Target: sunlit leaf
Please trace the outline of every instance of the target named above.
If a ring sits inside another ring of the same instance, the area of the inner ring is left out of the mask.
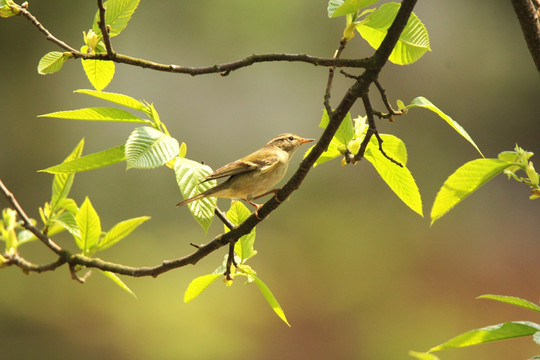
[[[532,335],[540,330],[540,325],[526,321],[512,321],[469,331],[453,338],[444,343],[430,349],[429,352],[439,351],[444,349],[465,347],[484,343],[499,340],[512,338]]]
[[[127,165],[127,169],[134,168],[142,168],[146,169],[155,168],[163,165],[178,155],[180,150],[179,144],[177,140],[153,128],[144,126],[134,129],[128,138],[125,145],[125,153]]]
[[[127,95],[116,93],[96,91],[94,90],[80,89],[73,92],[77,93],[86,94],[111,102],[131,108],[143,112],[147,112],[147,106],[143,103]]]
[[[44,169],[38,171],[58,174],[71,174],[84,171],[96,169],[114,164],[125,160],[124,145],[116,147],[99,152],[91,154]]]
[[[81,59],[83,69],[87,77],[94,88],[99,91],[103,90],[110,82],[113,79],[115,71],[115,65],[113,61],[103,60]],[[81,53],[87,53],[88,48],[86,45],[81,48]]]
[[[135,293],[119,278],[119,276],[114,273],[107,271],[100,270],[101,273],[110,279],[121,288],[132,296],[136,299],[137,299],[137,297]]]
[[[487,294],[476,297],[479,299],[488,299],[497,301],[514,305],[524,308],[540,312],[540,306],[534,303],[524,299],[517,297],[511,296],[497,295]]]
[[[469,143],[473,145],[478,152],[483,156],[482,152],[480,150],[472,139],[462,126],[460,125],[449,116],[443,112],[424,97],[418,97],[413,99],[410,105],[407,106],[407,109],[418,107],[424,108],[433,111],[449,124],[452,128],[468,141]]]
[[[65,53],[54,51],[48,53],[41,58],[38,65],[37,69],[39,74],[43,75],[50,74],[57,72],[61,69],[63,65],[71,56]]]
[[[262,294],[274,311],[289,327],[291,326],[287,320],[284,312],[280,305],[266,284],[257,277],[252,274],[251,275]]]
[[[476,159],[465,164],[459,168],[451,175],[447,179],[439,191],[434,202],[431,212],[431,224],[441,217],[452,208],[471,194],[488,181],[500,173],[505,169],[510,166],[507,162],[496,159]]]
[[[132,15],[136,9],[139,3],[139,0],[109,0],[104,3],[104,7],[106,8],[105,19],[106,25],[110,26],[109,35],[111,37],[117,36],[127,25]],[[93,29],[96,34],[101,35],[101,31],[98,25],[99,17],[99,10],[94,17]]]
[[[337,17],[349,14],[358,14],[361,9],[365,7],[369,6],[379,1],[377,0],[330,0],[328,4],[328,15],[330,18]]]
[[[413,12],[411,15],[388,60],[399,65],[406,65],[414,62],[421,58],[425,52],[430,51],[429,38],[426,28]],[[374,49],[378,49],[384,39],[400,8],[400,4],[396,3],[387,3],[358,23],[356,28],[360,34]]]
[[[93,108],[88,108],[66,111],[62,111],[39,115],[39,117],[51,117],[56,118],[76,120],[99,121],[127,122],[142,123],[146,123],[148,122],[124,110],[115,108],[105,107],[95,107]]]
[[[184,302],[187,303],[195,298],[199,295],[213,282],[217,279],[224,275],[221,274],[207,274],[209,275],[204,275],[196,278],[192,280],[185,292],[184,297]]]
[[[253,246],[256,234],[256,230],[254,227],[249,234],[244,235],[236,242],[234,251],[239,258],[241,263],[245,262],[245,261],[253,256],[258,252],[254,250]],[[248,218],[252,214],[249,210],[242,202],[238,201],[233,201],[230,208],[226,214],[227,218],[235,225],[239,225]],[[226,225],[225,227],[225,231],[229,231]]]
[[[146,216],[139,217],[130,219],[117,223],[112,229],[108,231],[105,235],[99,242],[96,247],[96,251],[101,251],[106,249],[117,243],[119,241],[126,237],[139,226],[146,221],[150,219],[150,217]]]
[[[94,247],[97,243],[101,234],[101,225],[99,217],[92,205],[88,197],[86,197],[77,214],[76,215],[76,221],[79,232],[79,236],[75,236],[75,240],[78,247],[82,250],[84,255],[89,255],[89,250]]]
[[[375,168],[382,178],[392,190],[407,206],[420,215],[423,216],[421,196],[418,188],[412,175],[405,165],[407,157],[405,147],[402,141],[395,136],[382,134],[383,144],[383,149],[388,156],[402,164],[402,167],[392,162],[379,151],[378,141],[374,135],[371,139],[365,151],[365,157]]]
[[[422,360],[439,360],[439,358],[433,354],[429,353],[425,353],[412,351],[409,351],[409,355],[417,359]]]
[[[71,189],[73,182],[74,178],[74,174],[56,174],[54,177],[52,186],[51,209],[54,212],[58,204],[67,197]],[[80,157],[82,153],[84,145],[84,139],[82,139],[75,148],[72,152],[64,161],[64,163],[72,161]]]

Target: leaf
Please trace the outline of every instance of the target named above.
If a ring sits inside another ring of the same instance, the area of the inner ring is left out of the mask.
[[[439,191],[435,199],[431,212],[431,225],[442,216],[460,202],[498,174],[511,165],[504,161],[496,159],[476,159],[465,164],[456,170],[453,174],[448,177]]]
[[[155,168],[163,165],[178,155],[180,150],[179,144],[177,140],[153,128],[144,126],[134,129],[128,138],[125,145],[125,153],[127,164],[127,169],[134,168],[141,168],[146,169]]]
[[[110,247],[127,236],[139,226],[146,221],[150,219],[150,217],[146,216],[139,217],[130,219],[117,223],[112,229],[108,231],[105,235],[99,242],[96,247],[96,251],[104,250]]]
[[[101,225],[99,217],[92,205],[88,197],[86,197],[77,214],[76,215],[76,220],[80,235],[75,237],[76,244],[83,251],[83,255],[90,255],[89,250],[96,245],[101,234]]]
[[[291,326],[287,320],[284,312],[280,305],[266,284],[257,277],[251,273],[252,278],[253,278],[255,283],[267,301],[274,311],[289,327]]]
[[[413,177],[410,172],[406,167],[406,152],[404,143],[399,139],[391,135],[383,135],[380,136],[383,140],[383,149],[388,156],[401,163],[403,166],[402,168],[388,159],[379,151],[377,137],[372,137],[365,151],[365,157],[375,168],[379,174],[396,195],[409,207],[421,216],[423,216],[421,197],[417,186]]]
[[[453,338],[444,343],[430,349],[429,352],[439,351],[444,349],[465,347],[498,340],[532,335],[540,330],[540,325],[526,321],[512,321],[469,331]]]
[[[213,180],[200,183],[205,176],[210,174],[212,170],[209,166],[198,163],[188,159],[178,157],[175,161],[174,168],[177,183],[184,199],[190,198],[199,194],[215,186],[217,182]],[[187,204],[193,216],[206,232],[208,229],[213,219],[215,210],[217,203],[217,198],[213,197],[209,197]]]
[[[148,110],[147,106],[143,103],[127,95],[116,93],[96,91],[94,90],[80,89],[73,92],[77,93],[86,94],[92,96],[111,102],[131,108],[140,111],[145,112],[149,111]]]
[[[136,299],[137,299],[137,297],[135,293],[115,274],[111,272],[107,271],[100,270],[101,273],[110,279],[121,288],[127,292]]]
[[[87,77],[94,88],[99,91],[103,90],[110,82],[113,79],[115,71],[115,65],[113,61],[107,60],[90,60],[81,59],[83,69]],[[88,49],[87,45],[81,48],[81,52],[87,53]]]
[[[74,174],[56,174],[54,177],[52,186],[51,209],[53,214],[58,204],[67,197],[71,189],[73,182],[74,178]],[[82,139],[68,157],[64,161],[64,163],[72,161],[80,157],[82,153],[84,145],[84,139]]]
[[[16,5],[12,0],[0,0],[0,17],[3,18],[7,18],[11,17],[16,16],[20,13],[20,11]]]
[[[61,111],[40,115],[37,117],[51,117],[56,118],[76,120],[99,121],[129,122],[140,123],[146,123],[148,122],[124,110],[115,108],[105,107],[95,107],[93,108],[86,108],[68,111]]]
[[[57,72],[61,69],[63,65],[71,56],[61,52],[54,51],[48,53],[41,58],[38,65],[37,69],[39,74],[43,75],[50,74]]]
[[[192,280],[185,292],[184,297],[184,302],[187,303],[195,298],[199,295],[213,282],[217,279],[223,275],[221,274],[207,274],[209,275],[204,275],[196,278]]]
[[[418,97],[412,100],[411,104],[406,107],[408,109],[416,107],[421,107],[433,111],[449,124],[452,128],[468,141],[471,145],[472,144],[482,157],[484,156],[473,140],[461,125],[460,125],[449,116],[444,113],[438,108],[430,102],[430,101],[423,97]]]
[[[412,13],[400,37],[388,60],[399,65],[405,65],[410,64],[420,59],[426,51],[431,51],[429,41],[429,37],[425,27],[414,13]],[[387,3],[358,23],[356,28],[360,34],[374,49],[378,49],[385,37],[389,28],[392,24],[400,8],[400,4],[396,3]]]
[[[328,15],[330,18],[337,17],[349,14],[358,14],[361,9],[365,7],[369,6],[379,1],[377,0],[330,0],[328,4]]]
[[[124,145],[116,147],[99,152],[91,154],[44,169],[38,172],[46,172],[56,174],[69,174],[96,169],[111,165],[125,160]]]
[[[234,250],[240,259],[240,263],[244,263],[248,259],[255,255],[258,252],[254,250],[253,246],[256,234],[255,227],[248,234],[244,235],[236,242]],[[238,201],[233,201],[230,208],[226,214],[227,218],[235,225],[239,225],[248,218],[251,214],[249,210],[242,202]],[[225,231],[228,232],[229,230],[225,224]]]
[[[439,360],[439,358],[433,354],[428,353],[424,353],[412,351],[409,351],[409,355],[417,359],[422,360]]]
[[[535,311],[540,312],[540,306],[527,300],[518,297],[499,295],[495,295],[488,294],[477,297],[477,299],[489,299],[518,306]]]
[[[80,232],[77,223],[76,216],[73,212],[65,211],[53,219],[52,224],[59,224],[62,228],[66,230],[75,237],[80,237]],[[50,236],[52,235],[49,230],[48,235]]]
[[[104,3],[104,7],[106,8],[105,17],[106,25],[110,26],[109,36],[112,37],[119,35],[121,32],[127,25],[132,15],[138,6],[140,0],[109,0]],[[98,25],[99,17],[99,9],[94,18],[93,29],[96,34],[101,35],[101,31]]]

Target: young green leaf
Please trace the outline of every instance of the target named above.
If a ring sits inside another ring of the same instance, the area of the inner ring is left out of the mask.
[[[20,13],[20,11],[16,5],[12,0],[0,0],[0,17],[3,18],[7,18],[11,17],[16,16]]]
[[[110,247],[127,236],[139,226],[146,221],[150,219],[150,217],[146,216],[139,217],[130,219],[117,223],[112,229],[108,231],[105,235],[99,242],[96,247],[96,251],[104,250]]]
[[[60,226],[67,231],[76,238],[81,236],[77,223],[76,216],[75,214],[69,211],[64,211],[53,219],[51,226],[56,224]],[[53,235],[50,230],[48,233],[49,236]]]
[[[280,305],[266,284],[257,277],[251,273],[251,276],[261,292],[267,301],[274,311],[280,318],[283,321],[290,327],[291,326],[287,320],[284,312]]]
[[[116,93],[96,91],[94,90],[81,89],[73,91],[76,93],[86,94],[92,96],[111,102],[131,108],[140,111],[147,113],[148,107],[143,103],[127,95]]]
[[[540,325],[526,321],[513,321],[503,323],[469,331],[453,338],[444,343],[430,349],[429,352],[439,351],[445,349],[465,347],[498,340],[532,335],[540,330]]]
[[[496,159],[476,159],[465,164],[459,168],[451,175],[446,180],[436,196],[431,212],[431,225],[461,201],[471,194],[488,181],[510,166],[507,162]]]
[[[127,169],[134,168],[148,169],[158,167],[163,165],[178,155],[180,150],[179,144],[177,140],[153,128],[144,126],[134,129],[128,138],[125,145],[125,153],[127,165]]]
[[[122,280],[114,273],[107,271],[100,270],[101,273],[110,279],[121,288],[124,290],[136,299],[138,299],[136,295]]]
[[[148,123],[148,122],[124,110],[115,108],[103,107],[96,107],[92,108],[86,108],[68,111],[61,111],[40,115],[37,117],[49,117],[75,120],[98,121],[130,122],[139,123]]]
[[[73,182],[74,178],[74,174],[56,174],[54,177],[52,187],[51,208],[52,212],[54,212],[58,204],[64,200],[68,195],[71,189]],[[64,163],[72,161],[80,157],[82,153],[84,145],[84,139],[82,139],[68,157],[64,161]]]
[[[101,225],[99,217],[92,205],[88,197],[86,197],[77,214],[76,215],[76,221],[79,232],[79,236],[75,236],[75,240],[78,247],[83,251],[83,255],[91,255],[90,250],[95,247],[101,234]]]
[[[38,65],[37,69],[39,74],[43,75],[50,74],[57,72],[61,69],[63,65],[71,56],[69,53],[65,53],[54,51],[48,53],[41,58]]]
[[[420,59],[426,51],[431,51],[429,41],[429,37],[425,27],[414,13],[412,13],[402,33],[388,60],[399,65],[405,65],[410,64]],[[386,35],[389,28],[393,22],[400,8],[400,4],[391,2],[383,5],[377,10],[358,23],[356,28],[360,34],[374,49],[378,49]]]
[[[81,59],[83,69],[87,77],[94,88],[99,91],[103,90],[110,82],[113,79],[115,71],[115,66],[114,62],[107,60],[90,60]],[[86,45],[81,48],[81,52],[86,53],[88,49]]]
[[[433,354],[427,353],[417,352],[413,351],[409,351],[409,355],[417,359],[422,360],[439,360],[439,358]]]
[[[187,303],[195,298],[199,295],[213,282],[224,275],[221,274],[207,274],[209,275],[204,275],[196,278],[192,280],[185,292],[184,297],[184,302]]]
[[[464,128],[434,105],[430,101],[423,97],[418,97],[412,100],[411,104],[406,107],[408,109],[416,107],[421,107],[433,111],[449,124],[452,128],[468,141],[469,143],[473,145],[483,158],[483,154]]]
[[[392,162],[380,152],[377,139],[373,136],[365,151],[365,157],[375,168],[379,174],[396,195],[409,207],[421,216],[423,216],[421,196],[418,188],[413,177],[410,172],[405,166],[407,158],[405,146],[403,142],[395,136],[382,134],[381,137],[383,140],[383,149],[388,156],[402,164],[402,167]]]
[[[39,171],[40,172],[46,172],[56,174],[69,174],[96,169],[114,164],[125,160],[124,145],[121,145],[113,148],[74,159]]]
[[[477,297],[477,299],[489,299],[518,306],[535,311],[540,312],[540,306],[527,300],[518,297],[499,295],[495,295],[488,294],[482,295]]]
[[[201,182],[204,177],[213,171],[210,167],[188,159],[177,157],[175,161],[174,168],[177,183],[184,199],[195,196],[216,185],[216,180]],[[211,224],[214,216],[214,212],[217,204],[217,197],[206,198],[187,204],[193,216],[206,232]]]
[[[369,6],[379,1],[377,0],[330,0],[328,4],[328,15],[330,18],[337,17],[349,14],[358,14],[361,9],[365,7]]]
[[[105,19],[106,25],[110,26],[109,36],[112,37],[119,35],[121,32],[127,25],[132,15],[138,6],[140,0],[109,0],[104,3],[104,7],[106,8]],[[94,17],[93,29],[96,34],[101,35],[101,31],[98,25],[99,18],[99,10]]]
[[[244,263],[248,259],[255,255],[258,252],[254,250],[253,246],[256,234],[255,228],[248,234],[244,235],[236,242],[234,250],[236,254],[240,259],[240,263]],[[239,225],[248,218],[251,214],[249,210],[242,202],[238,201],[233,201],[230,208],[226,214],[227,218],[235,225]],[[228,232],[229,230],[225,224],[225,231]]]

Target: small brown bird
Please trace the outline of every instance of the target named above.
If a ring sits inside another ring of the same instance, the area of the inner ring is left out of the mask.
[[[271,193],[276,193],[280,189],[269,190],[284,178],[291,158],[294,153],[302,144],[314,141],[314,139],[306,139],[292,133],[286,133],[277,136],[271,140],[262,148],[240,159],[223,166],[204,178],[202,182],[229,176],[226,181],[195,196],[187,199],[177,204],[179,206],[208,197],[212,197],[236,199],[241,199],[256,207],[256,212],[262,206],[251,201],[255,199]]]

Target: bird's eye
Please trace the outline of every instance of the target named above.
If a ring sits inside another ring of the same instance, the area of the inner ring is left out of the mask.
[[[294,137],[293,136],[289,136],[288,139],[289,141],[293,141],[294,139]]]

